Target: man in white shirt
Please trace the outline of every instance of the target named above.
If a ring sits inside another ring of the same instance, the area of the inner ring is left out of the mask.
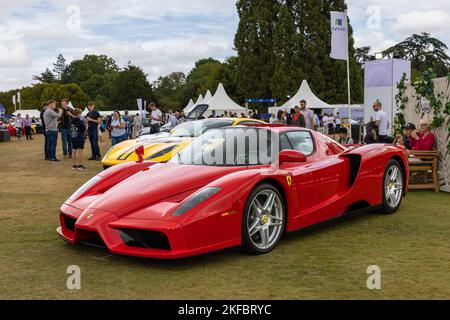
[[[378,100],[373,104],[373,108],[375,112],[375,116],[374,118],[376,127],[378,128],[378,141],[379,143],[383,143],[390,133],[389,130],[390,126],[387,114],[382,110],[382,103]]]
[[[151,102],[149,106],[150,111],[151,129],[151,134],[158,133],[160,132],[160,127],[162,123],[163,115],[161,111],[157,108],[155,103]]]

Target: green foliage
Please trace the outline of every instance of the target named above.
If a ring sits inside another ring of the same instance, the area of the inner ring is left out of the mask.
[[[395,97],[396,105],[399,110],[399,111],[396,115],[394,121],[394,130],[395,134],[402,134],[403,130],[403,127],[406,123],[404,115],[404,111],[406,107],[406,104],[409,100],[407,96],[405,96],[406,86],[406,77],[407,77],[406,73],[404,73],[400,81],[397,85],[398,93]]]
[[[432,37],[427,33],[422,33],[420,34],[414,34],[403,41],[384,51],[385,55],[393,54],[403,59],[411,60],[413,71],[413,73],[420,74],[426,71],[430,68],[434,70],[438,77],[445,76],[449,73],[450,58],[447,54],[448,48],[444,42]]]
[[[51,71],[47,68],[44,72],[39,75],[36,75],[32,77],[32,79],[41,83],[49,84],[57,82],[57,79]]]
[[[136,110],[137,107],[136,102],[137,98],[141,98],[149,103],[155,99],[152,87],[147,78],[147,76],[141,68],[130,63],[112,79],[110,94],[106,101],[109,109],[132,110]]]
[[[53,72],[55,76],[55,78],[59,81],[61,81],[62,76],[66,68],[66,60],[63,56],[62,54],[59,54],[57,58],[57,60],[53,65]]]
[[[237,75],[238,87],[238,94],[247,98],[259,97],[262,98],[268,98],[272,97],[271,87],[272,77],[275,71],[275,65],[278,61],[274,51],[274,35],[277,22],[277,18],[280,7],[279,1],[275,0],[239,0],[236,4],[237,9],[240,20],[234,42],[238,55],[238,71]]]
[[[73,61],[65,68],[60,81],[65,84],[70,83],[77,83],[90,98],[96,102],[98,107],[102,108],[110,95],[111,95],[112,84],[119,72],[119,68],[114,60],[104,55],[87,55],[81,60],[77,60]]]
[[[414,84],[414,87],[418,95],[418,99],[421,97],[425,97],[430,103],[430,105],[433,111],[434,117],[432,125],[433,128],[439,128],[444,122],[444,118],[442,114],[442,108],[443,106],[441,101],[436,96],[434,92],[434,85],[433,81],[437,76],[433,69],[430,68],[424,72],[420,78],[418,78]]]
[[[89,100],[89,98],[77,84],[63,84],[53,83],[51,84],[37,84],[33,86],[22,88],[21,90],[22,110],[35,109],[41,109],[42,103],[49,100],[53,99],[59,102],[61,99],[66,98],[70,100],[75,107],[85,108]],[[0,93],[0,101],[6,108],[8,113],[14,112],[14,106],[12,103],[12,96],[17,93],[18,90],[13,90]]]
[[[335,10],[342,11],[347,9],[344,0],[301,0],[271,1],[239,0],[237,5],[240,21],[235,38],[235,47],[238,53],[238,75],[237,82],[240,94],[249,97],[273,97],[280,101],[285,101],[288,94],[292,95],[298,88],[302,80],[308,80],[312,89],[321,98],[330,103],[347,103],[347,77],[346,62],[330,59],[329,54],[331,50],[330,43],[331,34],[330,27],[330,11]],[[353,102],[361,102],[363,98],[363,74],[361,66],[356,59],[352,29],[350,26],[350,63],[352,98]]]

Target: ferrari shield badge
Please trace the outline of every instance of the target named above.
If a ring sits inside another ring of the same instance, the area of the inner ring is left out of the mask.
[[[291,187],[292,183],[292,176],[288,175],[287,177],[286,175],[286,180],[289,187]]]

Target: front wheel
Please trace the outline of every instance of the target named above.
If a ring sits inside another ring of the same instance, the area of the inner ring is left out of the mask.
[[[283,199],[278,190],[272,184],[261,184],[254,189],[248,197],[244,211],[242,225],[242,240],[244,249],[247,253],[256,255],[268,253],[276,246],[282,235],[285,227],[285,207]]]
[[[394,160],[390,160],[387,165],[385,171],[383,181],[383,195],[382,214],[392,214],[396,212],[399,208],[401,204],[404,192],[404,174],[402,169],[398,161]]]

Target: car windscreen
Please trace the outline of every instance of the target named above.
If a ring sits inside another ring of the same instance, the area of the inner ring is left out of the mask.
[[[220,120],[212,119],[210,120],[204,120],[188,122],[182,124],[176,127],[172,132],[172,136],[177,137],[197,137],[201,135],[205,132],[210,129],[221,128],[231,126],[234,122],[231,120]]]
[[[249,166],[270,164],[275,162],[279,151],[279,139],[277,134],[273,131],[259,128],[241,127],[232,127],[234,128],[213,129],[209,130],[204,134],[196,139],[193,143],[176,156],[169,162],[184,165],[219,166]]]

